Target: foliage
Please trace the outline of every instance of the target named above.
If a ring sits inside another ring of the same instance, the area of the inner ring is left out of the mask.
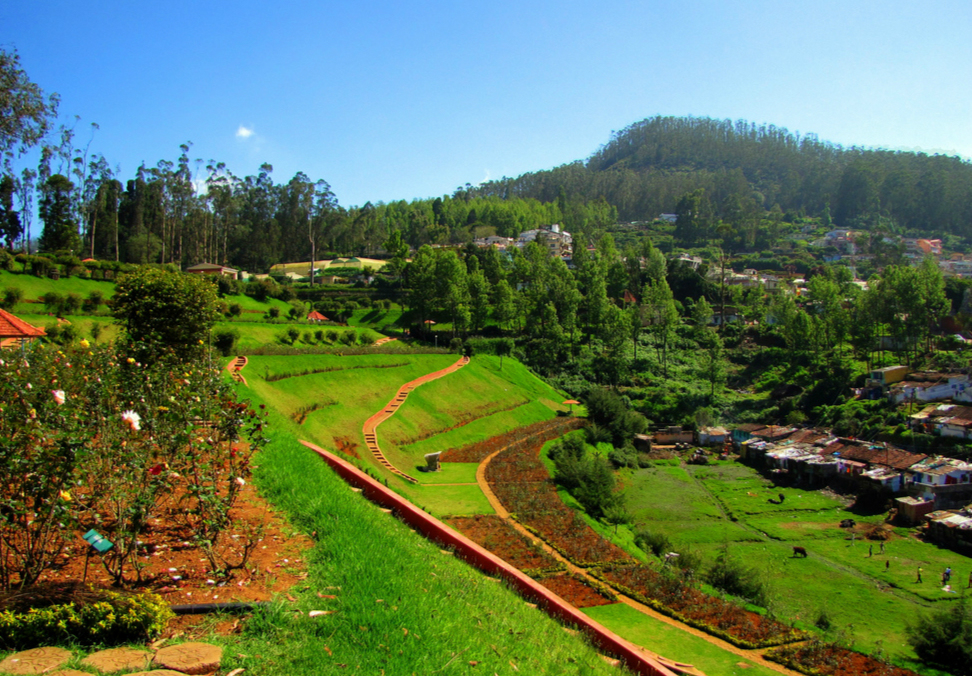
[[[972,612],[969,607],[967,598],[963,595],[956,601],[948,603],[942,608],[929,614],[921,614],[916,621],[907,628],[908,641],[918,655],[923,660],[943,667],[954,673],[965,676],[972,673]]]
[[[117,585],[125,582],[129,568],[138,576],[142,563],[137,555],[137,542],[162,502],[177,497],[185,502],[185,521],[216,572],[244,563],[224,560],[220,535],[248,471],[249,456],[263,444],[263,419],[238,402],[216,372],[195,364],[142,363],[111,346],[92,346],[85,341],[65,351],[37,345],[24,356],[0,361],[0,402],[0,469],[7,478],[0,493],[0,587],[30,586],[52,565],[68,541],[95,526],[115,544],[102,560]]]
[[[712,566],[706,573],[705,580],[714,587],[733,595],[746,599],[757,605],[767,606],[767,588],[760,578],[758,571],[745,565],[737,559],[730,556],[728,542],[720,550]]]
[[[223,356],[229,356],[233,353],[240,334],[238,330],[234,329],[221,329],[213,331],[213,347]]]
[[[125,329],[129,344],[137,349],[139,361],[151,361],[171,352],[177,359],[188,361],[204,353],[211,329],[218,316],[216,308],[216,292],[214,284],[203,276],[168,272],[150,268],[141,268],[119,279],[112,307],[115,318]]]
[[[39,86],[30,80],[21,67],[19,55],[16,51],[0,50],[0,152],[5,160],[25,151],[39,142],[46,134],[51,122],[56,119],[59,100],[56,94],[45,99],[43,92]]]
[[[589,392],[585,402],[589,418],[593,423],[610,431],[615,445],[622,446],[631,440],[635,434],[643,433],[647,426],[647,422],[642,415],[634,411],[629,410],[619,395],[612,391],[602,388],[594,388]]]
[[[154,594],[131,594],[109,591],[79,593],[69,601],[47,605],[47,599],[35,599],[30,607],[0,610],[0,644],[3,648],[21,650],[53,644],[109,645],[122,643],[143,642],[156,636],[162,631],[173,614],[165,600]]]

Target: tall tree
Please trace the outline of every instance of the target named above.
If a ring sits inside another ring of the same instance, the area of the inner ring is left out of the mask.
[[[62,250],[68,250],[76,254],[81,251],[81,243],[78,231],[78,225],[74,217],[75,212],[72,201],[74,193],[74,185],[62,174],[53,174],[41,185],[41,198],[39,204],[39,214],[44,226],[40,242],[41,249],[50,252]]]
[[[59,97],[55,94],[46,98],[41,88],[29,79],[21,66],[19,55],[16,51],[8,51],[0,49],[0,154],[3,158],[5,168],[9,170],[9,165],[14,156],[23,153],[41,141],[47,133],[52,121],[56,119]]]
[[[4,175],[0,180],[0,237],[6,241],[6,247],[12,249],[21,235],[23,230],[19,214],[14,207],[14,198],[16,187],[13,177],[9,175]]]

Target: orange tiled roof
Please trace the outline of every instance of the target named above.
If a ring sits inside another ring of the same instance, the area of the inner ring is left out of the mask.
[[[45,329],[41,328],[35,327],[0,308],[0,337],[5,338],[32,338],[46,335]]]

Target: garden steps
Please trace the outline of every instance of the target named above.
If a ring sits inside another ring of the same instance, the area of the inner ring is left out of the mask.
[[[236,381],[248,386],[247,382],[241,373],[242,369],[247,365],[248,361],[247,357],[240,355],[235,358],[227,365],[227,369],[230,373],[232,378]]]
[[[401,386],[396,394],[389,403],[365,422],[362,430],[366,446],[380,464],[393,473],[412,483],[418,483],[418,480],[395,467],[383,454],[378,443],[376,431],[377,426],[395,413],[405,401],[409,393],[417,387],[425,383],[445,376],[461,368],[469,362],[469,357],[465,356],[448,367],[425,375]]]
[[[378,347],[385,344],[389,342],[399,340],[395,337],[384,337],[377,340],[373,345],[374,347]]]

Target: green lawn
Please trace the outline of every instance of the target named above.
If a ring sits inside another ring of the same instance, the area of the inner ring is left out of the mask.
[[[244,321],[220,321],[215,324],[214,330],[234,330],[240,333],[236,348],[239,353],[246,354],[254,349],[268,345],[283,345],[280,339],[291,326],[297,328],[301,336],[294,345],[298,347],[320,345],[325,347],[340,346],[340,340],[333,343],[326,341],[319,343],[313,337],[310,343],[305,342],[304,335],[308,331],[312,337],[316,330],[333,330],[340,335],[348,331],[356,331],[357,335],[365,338],[365,344],[370,344],[382,336],[370,329],[359,329],[331,326],[320,326],[304,322],[272,323],[261,321],[246,321],[244,316]]]
[[[84,279],[78,277],[62,278],[55,280],[45,277],[38,277],[28,274],[17,274],[7,271],[0,271],[0,292],[9,287],[17,287],[23,290],[24,300],[35,300],[49,292],[54,292],[64,295],[75,293],[85,298],[94,290],[100,291],[105,299],[113,296],[115,289],[115,282]]]
[[[882,556],[879,543],[860,539],[852,541],[848,531],[839,527],[840,520],[851,517],[859,523],[881,523],[883,515],[863,517],[846,510],[841,502],[817,491],[775,487],[754,470],[739,463],[720,463],[704,466],[678,466],[664,462],[646,470],[638,470],[626,478],[626,496],[637,527],[663,532],[677,544],[690,545],[710,562],[728,542],[731,556],[758,570],[770,589],[770,604],[775,614],[812,628],[823,612],[831,622],[830,638],[843,638],[867,653],[882,649],[897,661],[915,669],[914,656],[905,640],[905,627],[910,620],[936,603],[954,602],[958,596],[941,590],[940,575],[947,565],[953,569],[953,582],[960,588],[966,585],[972,566],[970,558],[917,540],[910,529],[895,528]],[[793,545],[804,546],[810,554],[806,559],[793,557]],[[782,493],[785,498],[780,506],[767,501]],[[916,583],[917,566],[923,566],[923,584]],[[923,668],[920,673],[935,673]]]
[[[584,609],[584,613],[633,643],[649,647],[652,651],[671,659],[692,664],[708,676],[773,676],[776,672],[750,661],[659,620],[649,617],[622,603]]]
[[[458,447],[492,437],[514,428],[553,417],[557,410],[563,410],[563,397],[515,360],[505,359],[501,370],[498,357],[483,355],[474,357],[467,365],[446,377],[425,384],[413,391],[395,416],[383,423],[378,429],[379,441],[383,451],[392,463],[401,468],[422,465],[424,454]]]

